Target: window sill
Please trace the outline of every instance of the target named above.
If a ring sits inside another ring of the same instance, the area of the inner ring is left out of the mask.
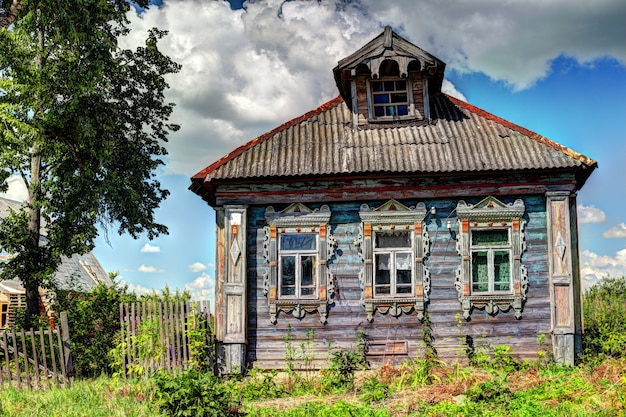
[[[271,324],[276,324],[277,322],[278,315],[281,311],[285,313],[290,313],[296,318],[301,319],[305,317],[307,313],[311,314],[317,311],[320,315],[320,322],[325,325],[327,322],[328,309],[329,305],[334,304],[334,300],[308,299],[281,299],[269,301],[270,318]]]
[[[414,309],[420,322],[424,317],[424,304],[426,300],[424,297],[382,297],[380,298],[370,298],[363,301],[366,310],[368,322],[372,322],[374,314],[377,311],[383,314],[389,314],[394,317],[398,317],[402,314],[410,314]]]
[[[470,319],[472,310],[475,309],[485,310],[490,315],[494,315],[501,311],[505,312],[513,308],[515,312],[516,319],[522,319],[522,310],[524,298],[522,295],[507,294],[475,295],[463,296],[461,300],[463,311],[463,315],[466,320]]]

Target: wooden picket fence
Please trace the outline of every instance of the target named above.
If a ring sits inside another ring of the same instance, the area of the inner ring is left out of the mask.
[[[189,368],[194,361],[202,361],[202,365],[210,370],[215,370],[214,347],[211,326],[210,305],[208,301],[166,302],[120,303],[120,321],[123,368],[126,376],[135,377],[141,375],[150,375],[159,370],[178,372]],[[203,355],[198,358],[198,351]]]
[[[60,312],[60,329],[41,328],[37,330],[32,329],[25,331],[0,330],[0,386],[12,385],[21,388],[38,388],[42,389],[54,386],[71,386],[72,364],[71,360],[69,328],[66,312]]]

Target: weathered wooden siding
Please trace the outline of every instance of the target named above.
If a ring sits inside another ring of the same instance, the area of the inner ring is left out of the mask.
[[[363,331],[371,343],[398,342],[396,346],[408,345],[408,354],[369,356],[369,361],[373,366],[420,356],[423,348],[422,325],[413,313],[396,317],[376,313],[372,323],[367,322],[364,308],[361,304],[361,290],[358,277],[363,262],[354,243],[359,233],[359,207],[364,202],[374,206],[382,205],[387,200],[329,203],[332,212],[331,231],[338,243],[336,256],[329,264],[330,271],[335,274],[336,282],[335,304],[330,308],[327,325],[320,324],[318,313],[309,314],[301,320],[281,312],[275,325],[271,324],[267,299],[263,293],[263,277],[269,267],[263,255],[263,231],[265,206],[250,206],[248,214],[248,362],[262,368],[280,368],[284,366],[285,346],[284,337],[291,326],[294,347],[298,352],[308,329],[315,329],[313,352],[318,366],[322,366],[328,355],[328,345],[344,348],[354,348],[358,331]],[[509,345],[520,357],[533,358],[539,348],[550,350],[549,346],[540,347],[536,343],[538,335],[550,333],[550,307],[547,257],[545,199],[542,195],[505,197],[502,201],[511,202],[516,198],[522,198],[526,206],[526,250],[521,259],[528,269],[529,287],[521,321],[516,319],[512,310],[492,316],[475,309],[469,322],[464,320],[454,283],[456,270],[460,262],[454,238],[445,226],[449,220],[456,226],[455,209],[458,199],[423,200],[428,208],[435,206],[438,214],[426,218],[426,227],[432,243],[429,257],[425,262],[431,273],[432,285],[426,310],[429,314],[435,345],[441,359],[448,361],[465,360],[466,336],[470,337],[475,346]],[[486,196],[464,199],[469,203],[475,203]],[[404,205],[415,205],[418,200],[400,200]],[[275,205],[275,209],[283,209],[283,205]],[[312,209],[319,206],[311,204]]]

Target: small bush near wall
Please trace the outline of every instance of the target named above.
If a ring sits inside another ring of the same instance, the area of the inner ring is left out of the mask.
[[[583,342],[585,355],[589,358],[597,356],[626,357],[626,277],[616,278],[607,277],[586,291],[583,298],[584,320],[584,337]]]

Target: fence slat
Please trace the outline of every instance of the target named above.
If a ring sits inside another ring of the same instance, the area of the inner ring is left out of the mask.
[[[188,368],[192,365],[188,330],[193,330],[189,318],[190,313],[195,315],[193,323],[194,328],[205,330],[205,341],[210,353],[205,359],[209,368],[214,370],[213,349],[213,343],[210,322],[210,304],[206,302],[178,302],[168,301],[162,302],[146,301],[141,303],[120,304],[120,326],[122,337],[126,342],[126,351],[122,352],[125,359],[124,370],[143,368],[143,372],[150,374],[160,369],[164,369],[174,373],[180,372],[184,369]],[[140,325],[148,319],[151,325],[145,326]],[[151,330],[151,335],[142,335],[141,332]],[[130,376],[134,377],[138,376],[136,372],[127,372]],[[139,343],[140,338],[146,343]],[[142,350],[147,348],[149,352]]]

